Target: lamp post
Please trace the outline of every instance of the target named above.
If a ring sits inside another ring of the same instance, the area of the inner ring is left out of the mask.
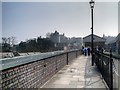
[[[88,3],[90,4],[91,12],[91,19],[92,23],[91,32],[91,45],[92,53],[91,51],[92,57],[92,67],[94,65],[93,54],[93,48],[94,50],[93,43],[93,10],[95,2],[92,0]]]

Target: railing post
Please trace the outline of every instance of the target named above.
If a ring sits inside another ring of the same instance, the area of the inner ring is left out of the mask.
[[[101,65],[101,73],[103,78],[103,48],[101,51],[101,63],[100,61]]]
[[[110,50],[110,81],[111,85],[110,86],[110,90],[113,90],[113,63],[112,54],[112,50]]]
[[[66,54],[67,59],[66,57],[67,61],[66,59],[67,62],[67,66],[68,64],[68,51]]]
[[[77,57],[77,52],[79,51],[76,51],[76,59]]]
[[[118,90],[120,90],[120,68],[118,68],[118,76],[119,74],[118,79]],[[118,67],[120,67],[120,60],[118,60]]]

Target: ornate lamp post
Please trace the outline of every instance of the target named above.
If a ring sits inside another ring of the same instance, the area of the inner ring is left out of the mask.
[[[92,57],[92,67],[94,65],[93,56],[93,48],[94,50],[93,43],[93,10],[95,2],[92,0],[88,3],[90,4],[91,12],[91,19],[92,23],[91,32],[91,45],[92,53],[91,51]]]

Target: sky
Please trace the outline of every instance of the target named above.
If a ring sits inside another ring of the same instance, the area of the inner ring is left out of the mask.
[[[120,17],[118,16],[118,33],[120,33]],[[120,1],[118,4],[118,14],[119,16],[120,14]]]
[[[0,1],[0,14],[1,12],[0,17],[0,37],[1,39],[2,37],[2,3]],[[1,42],[1,40],[0,38],[0,42]]]
[[[89,2],[91,0],[0,0],[3,2]],[[94,0],[97,2],[118,2],[120,0]]]
[[[90,34],[91,32],[91,15],[90,6],[88,2],[87,3],[88,0],[85,1],[87,2],[55,2],[52,0],[50,0],[54,2],[13,2],[15,1],[13,0],[9,0],[10,2],[7,0],[2,0],[5,2],[2,2],[2,36],[4,37],[8,37],[12,36],[16,37],[16,38],[18,42],[23,41],[27,39],[34,38],[40,36],[45,37],[47,32],[54,32],[56,29],[60,34],[65,33],[65,36],[70,37],[84,37]],[[118,32],[118,2],[112,2],[114,0],[110,0],[111,2],[108,2],[108,0],[105,1],[107,2],[99,2],[101,0],[96,0],[97,2],[95,3],[94,14],[94,34],[101,36],[104,34],[106,35],[117,36]],[[29,0],[31,1],[33,0]],[[44,0],[46,1],[48,0]]]

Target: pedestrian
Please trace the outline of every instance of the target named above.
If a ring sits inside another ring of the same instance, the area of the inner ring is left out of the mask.
[[[84,55],[87,56],[87,48],[84,48]]]
[[[88,55],[89,57],[90,55],[90,48],[87,49]]]
[[[84,47],[82,45],[82,54],[84,54]]]

